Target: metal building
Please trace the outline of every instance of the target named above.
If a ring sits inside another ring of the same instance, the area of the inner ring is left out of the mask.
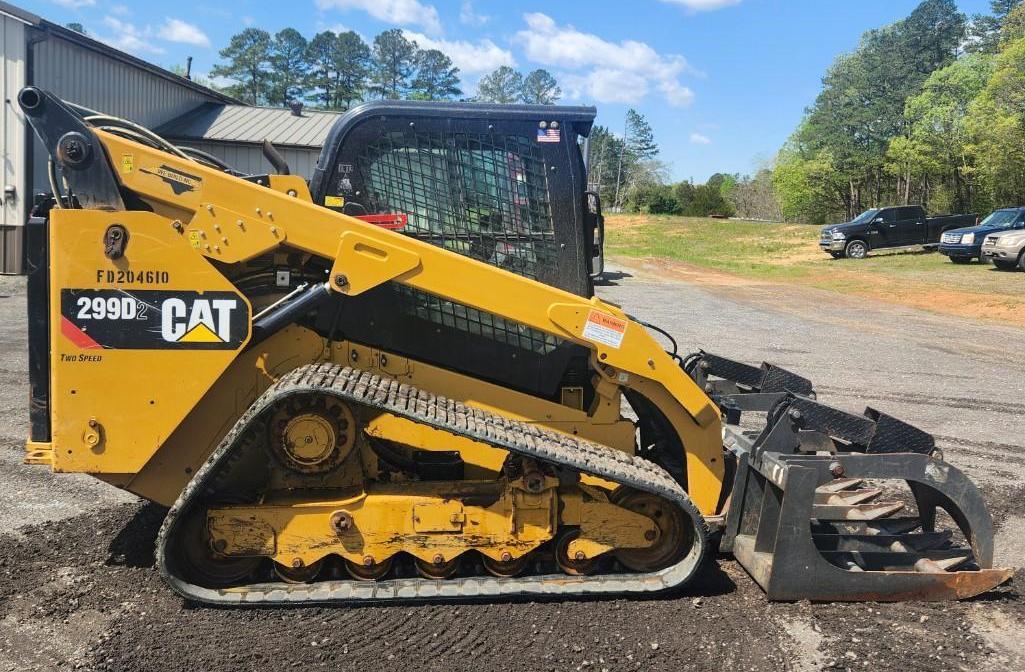
[[[35,193],[49,190],[46,178],[46,152],[32,134],[17,104],[17,94],[25,85],[33,85],[50,91],[62,98],[89,108],[126,118],[151,128],[158,127],[209,103],[234,105],[238,101],[76,32],[55,24],[0,0],[0,95],[4,105],[0,117],[0,154],[2,158],[0,181],[0,273],[22,273],[22,231]]]
[[[262,142],[268,139],[285,159],[293,173],[310,179],[328,134],[340,113],[306,110],[300,105],[295,105],[290,109],[207,103],[193,111],[155,129],[158,134],[176,144],[187,145],[211,154],[240,171],[252,174],[269,173],[272,169],[262,153]]]

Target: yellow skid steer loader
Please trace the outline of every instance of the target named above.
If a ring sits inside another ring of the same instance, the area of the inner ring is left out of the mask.
[[[592,275],[600,272],[603,223],[598,195],[587,191],[583,145],[595,115],[591,108],[381,102],[355,108],[338,119],[310,183],[291,174],[271,147],[266,150],[277,174],[244,176],[208,154],[172,145],[145,128],[70,105],[36,88],[22,90],[18,103],[49,153],[52,196],[37,207],[29,227],[30,463],[89,474],[170,508],[155,549],[160,570],[172,588],[190,600],[212,604],[303,604],[662,592],[696,581],[715,546],[734,555],[772,599],[864,600],[957,599],[982,593],[1008,580],[1010,570],[992,568],[993,524],[978,491],[959,470],[939,459],[931,436],[881,412],[853,416],[817,402],[810,382],[777,366],[753,367],[702,352],[685,357],[658,344],[652,326],[593,296]]]

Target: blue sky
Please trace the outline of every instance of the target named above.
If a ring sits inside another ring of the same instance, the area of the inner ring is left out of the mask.
[[[525,71],[542,66],[557,76],[564,91],[563,103],[596,104],[600,122],[620,132],[626,108],[633,106],[650,120],[674,179],[693,178],[701,182],[714,172],[751,172],[760,161],[773,157],[817,94],[822,75],[838,53],[854,49],[862,32],[904,18],[917,4],[917,0],[633,0],[612,2],[589,0],[305,0],[282,2],[182,0],[172,3],[135,3],[122,0],[13,0],[18,4],[56,23],[81,22],[91,35],[167,68],[194,56],[193,72],[202,76],[218,61],[217,50],[227,44],[231,35],[249,25],[273,32],[290,25],[309,37],[319,30],[355,29],[369,41],[381,30],[400,26],[424,46],[441,48],[463,70],[465,91],[471,94],[480,75],[506,63]],[[959,7],[969,15],[987,10],[989,0],[958,0]]]

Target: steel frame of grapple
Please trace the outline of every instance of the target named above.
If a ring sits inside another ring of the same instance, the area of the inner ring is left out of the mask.
[[[732,553],[772,600],[866,601],[935,600],[957,599],[981,593],[1008,580],[1012,570],[992,569],[993,525],[980,492],[962,472],[936,458],[932,435],[870,408],[860,417],[815,401],[809,381],[770,364],[757,368],[701,352],[683,361],[695,380],[711,393],[730,419],[725,428],[725,445],[737,458],[736,474],[719,551]],[[879,520],[828,520],[842,508],[817,505],[817,490],[832,483],[842,487],[841,479],[903,480],[908,484],[918,509],[918,517]],[[936,509],[943,509],[955,521],[971,548],[974,565],[971,571],[942,571],[929,557],[943,559],[944,551],[916,553],[920,546],[950,538],[935,531]],[[756,436],[739,428],[740,410],[768,411],[768,425]],[[822,554],[831,550],[854,554],[872,571],[849,570],[832,563]],[[805,393],[797,395],[789,384]],[[921,534],[906,534],[920,528]]]

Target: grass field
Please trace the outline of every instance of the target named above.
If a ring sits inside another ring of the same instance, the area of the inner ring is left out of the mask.
[[[942,255],[920,251],[876,252],[864,260],[832,259],[818,248],[819,227],[815,226],[648,215],[614,215],[607,218],[607,252],[610,256],[651,258],[699,269],[772,282],[793,283],[829,290],[867,296],[947,313],[995,319],[1025,325],[1025,273],[1002,272],[983,264],[955,265]]]

